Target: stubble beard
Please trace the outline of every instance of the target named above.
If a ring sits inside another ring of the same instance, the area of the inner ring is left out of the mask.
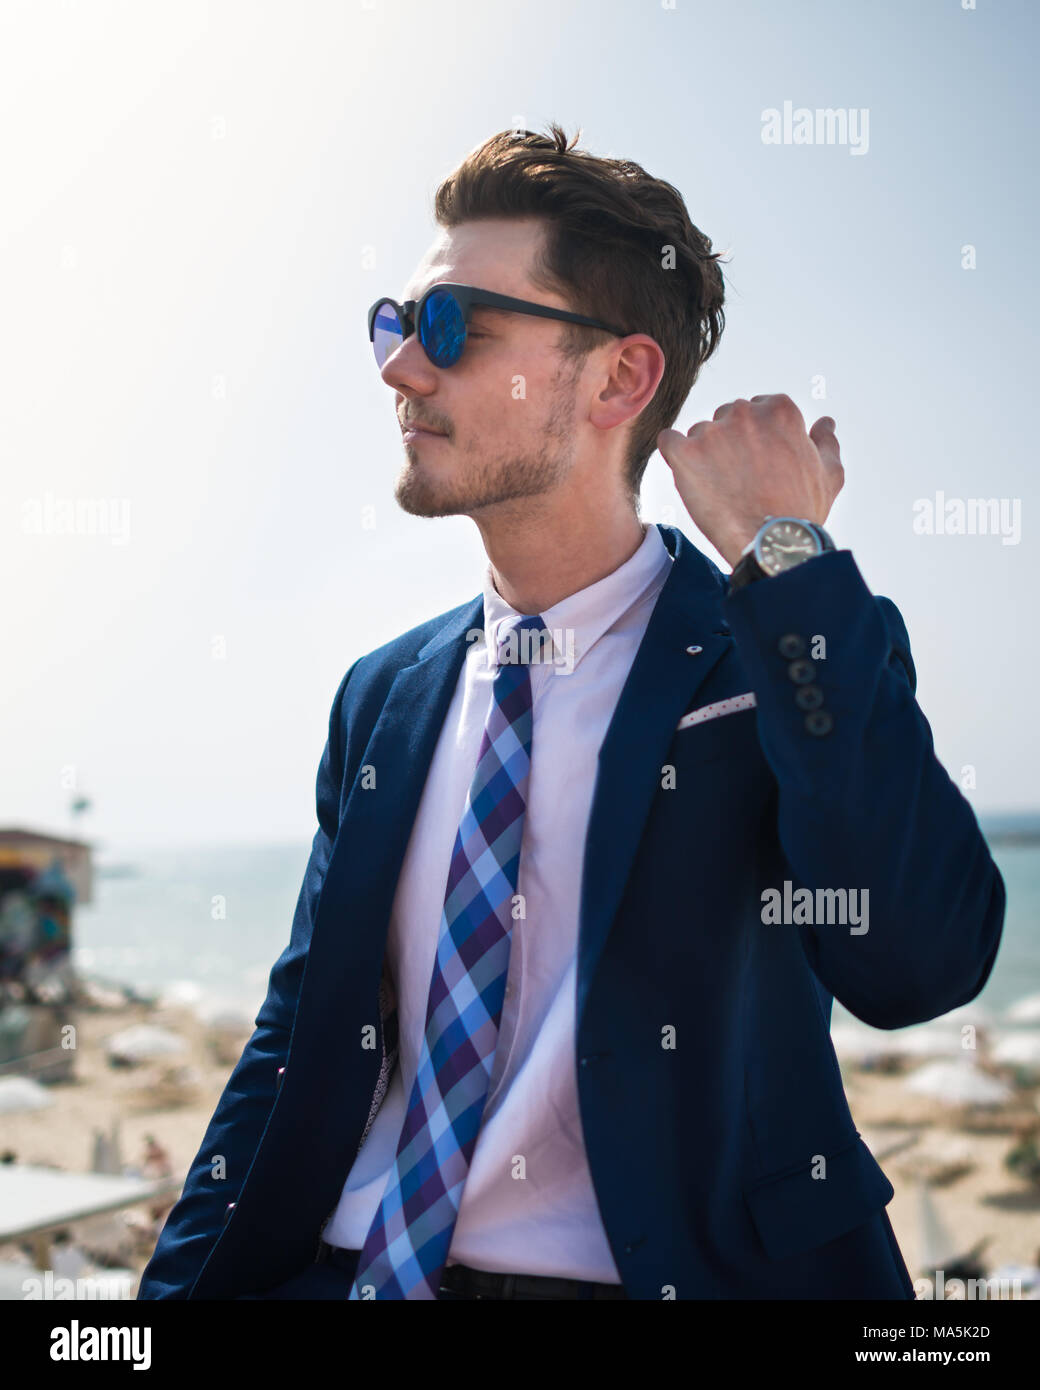
[[[407,513],[428,518],[472,514],[487,508],[549,492],[566,478],[572,466],[575,446],[572,421],[575,414],[574,373],[557,383],[548,420],[529,447],[517,453],[492,455],[482,447],[476,457],[470,452],[454,463],[455,473],[447,478],[438,478],[423,464],[422,447],[406,446],[408,459],[395,483],[394,496],[399,506]]]

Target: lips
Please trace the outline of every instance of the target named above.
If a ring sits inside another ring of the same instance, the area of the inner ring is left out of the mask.
[[[434,434],[439,436],[439,438],[444,439],[444,435],[441,430],[435,430],[429,425],[418,424],[416,420],[403,420],[399,430],[404,434],[409,434],[409,431],[417,430],[424,434]]]
[[[427,433],[439,437],[444,437],[442,432],[433,430],[432,428],[421,425],[414,422],[406,422],[402,428],[402,433],[416,432]]]

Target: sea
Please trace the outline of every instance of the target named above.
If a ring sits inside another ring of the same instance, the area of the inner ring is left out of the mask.
[[[255,1017],[266,994],[270,969],[289,941],[292,920],[310,850],[310,841],[278,846],[215,846],[140,851],[117,860],[111,854],[97,866],[92,904],[77,906],[74,916],[74,961],[78,970],[99,980],[131,986],[137,993],[192,1007],[204,1015],[224,1010]],[[983,824],[995,860],[1003,876],[1009,897],[1002,943],[993,972],[975,1003],[999,1025],[1012,1005],[1026,997],[1040,995],[1040,814],[1032,817],[1003,817]],[[855,1022],[835,1001],[834,1022]]]

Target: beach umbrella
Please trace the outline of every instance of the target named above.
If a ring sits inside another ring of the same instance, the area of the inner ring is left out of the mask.
[[[54,1099],[43,1086],[27,1077],[11,1077],[0,1079],[0,1114],[10,1114],[46,1108],[54,1104]]]
[[[1021,1030],[1023,1031],[1002,1033],[997,1039],[991,1053],[992,1060],[1004,1064],[1040,1067],[1040,1031],[1034,1030]]]
[[[132,1064],[180,1054],[186,1050],[187,1044],[183,1038],[170,1030],[153,1025],[140,1024],[121,1031],[107,1040],[106,1047],[110,1060]]]
[[[1005,1083],[984,1073],[970,1059],[964,1058],[953,1061],[937,1061],[920,1068],[905,1079],[904,1084],[908,1090],[916,1094],[929,1096],[949,1105],[999,1105],[1012,1099],[1014,1092]]]
[[[1005,1017],[1009,1021],[1017,1023],[1040,1023],[1040,994],[1034,994],[1022,998],[1007,1009]]]
[[[197,983],[190,980],[176,980],[171,983],[161,992],[158,1002],[159,1006],[164,1008],[195,1007],[203,997],[202,987]]]

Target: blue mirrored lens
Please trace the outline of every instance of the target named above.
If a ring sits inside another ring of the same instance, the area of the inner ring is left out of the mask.
[[[466,325],[461,307],[451,292],[446,290],[434,290],[427,298],[423,307],[418,327],[420,341],[431,360],[439,367],[447,367],[458,361],[465,343]]]
[[[381,368],[389,357],[403,342],[403,326],[396,310],[391,302],[385,300],[377,309],[373,324],[373,347],[377,364]]]

